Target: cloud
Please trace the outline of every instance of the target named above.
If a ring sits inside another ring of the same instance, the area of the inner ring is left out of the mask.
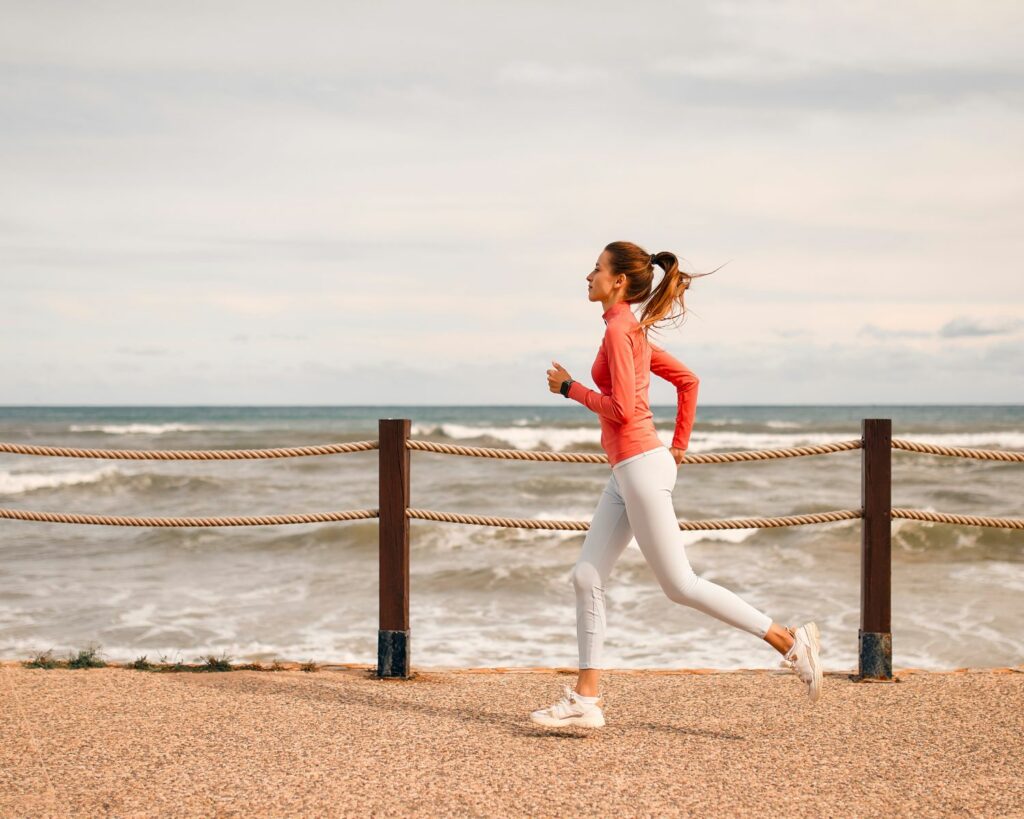
[[[907,338],[926,338],[931,337],[935,334],[931,331],[900,328],[896,329],[884,328],[871,323],[866,323],[857,332],[857,336],[866,336],[878,339]]]
[[[235,333],[230,338],[231,341],[243,343],[264,339],[290,341],[304,341],[309,340],[309,336],[304,334],[273,333],[259,334]]]
[[[1024,327],[1024,319],[1012,318],[989,318],[981,319],[966,317],[960,317],[949,321],[941,327],[938,333],[941,337],[948,338],[989,336],[1006,335],[1011,334]]]
[[[675,97],[681,102],[719,107],[770,108],[870,110],[928,108],[980,98],[991,98],[1013,107],[1024,107],[1024,70],[995,70],[983,67],[954,70],[939,67],[918,69],[906,68],[887,69],[873,66],[834,68],[818,66],[801,66],[746,63],[739,69],[720,70],[717,64],[681,63],[658,64],[654,72],[655,77],[677,78],[686,82],[656,83],[662,93]]]
[[[554,65],[530,60],[522,60],[509,63],[500,68],[496,76],[497,82],[542,87],[577,87],[591,84],[604,80],[609,76],[606,70],[593,65],[575,64]]]
[[[864,323],[856,332],[856,337],[867,337],[884,341],[894,339],[940,339],[977,338],[1012,335],[1024,327],[1024,319],[1002,316],[967,317],[963,316],[951,319],[943,323],[937,330],[920,328],[921,321],[927,321],[927,315],[913,315],[908,313],[907,321],[917,323],[917,327],[908,326],[892,327],[880,326],[874,323]]]
[[[152,347],[119,347],[115,350],[118,354],[134,356],[163,356],[169,354],[170,350],[166,348]]]
[[[423,403],[524,401],[553,357],[585,377],[600,339],[599,305],[587,304],[583,280],[603,244],[621,238],[676,252],[701,272],[735,260],[693,289],[687,326],[658,340],[684,361],[708,368],[705,393],[723,400],[844,400],[872,379],[872,399],[946,397],[949,388],[935,373],[955,359],[964,394],[978,400],[1007,396],[1022,314],[1020,145],[1024,137],[1019,4],[881,3],[810,6],[800,0],[617,4],[433,4],[396,10],[390,3],[350,5],[302,0],[289,7],[254,0],[244,8],[212,4],[61,4],[11,4],[0,32],[6,74],[0,97],[0,292],[8,309],[0,326],[7,400],[44,394],[57,403],[90,397],[271,400],[278,391],[263,373],[291,378],[305,402],[346,400],[352,389],[314,365],[359,366],[358,404],[409,396],[388,360],[404,362]],[[106,378],[100,368],[112,352],[153,380]],[[60,365],[103,382],[39,376]],[[961,301],[964,270],[971,273],[970,301]]]
[[[302,297],[288,293],[277,293],[235,292],[223,291],[204,294],[197,300],[214,306],[228,313],[260,317],[289,314],[303,306]]]

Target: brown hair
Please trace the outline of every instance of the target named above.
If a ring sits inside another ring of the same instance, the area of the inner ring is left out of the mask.
[[[667,318],[685,318],[686,311],[684,295],[693,279],[711,274],[691,274],[680,270],[678,257],[667,250],[652,254],[632,242],[616,241],[605,246],[611,258],[612,276],[623,274],[627,277],[625,300],[631,303],[646,301],[639,321],[641,330],[646,334],[650,327]],[[658,285],[652,290],[655,263],[666,272]],[[677,302],[680,309],[678,316],[670,316],[673,307]]]

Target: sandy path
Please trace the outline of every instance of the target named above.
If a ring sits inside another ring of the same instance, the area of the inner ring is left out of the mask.
[[[808,711],[803,688],[788,670],[605,672],[608,726],[597,730],[547,730],[528,723],[527,711],[548,704],[574,676],[556,669],[448,671],[419,669],[413,680],[376,680],[368,666],[335,667],[317,672],[150,673],[120,669],[26,669],[13,660],[0,665],[0,815],[238,816],[259,815],[624,815],[947,816],[1024,816],[1024,667],[940,673],[897,668],[898,683],[856,683],[840,672],[826,673],[824,697]]]

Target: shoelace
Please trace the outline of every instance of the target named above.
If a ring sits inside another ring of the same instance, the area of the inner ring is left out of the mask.
[[[784,656],[778,666],[792,669],[803,682],[809,682],[811,678],[810,672],[801,668],[798,663],[801,655],[799,654],[796,642],[794,642],[794,646],[791,649],[792,652],[788,658]]]
[[[798,646],[799,641],[797,637],[797,630],[787,626],[785,629],[793,639],[793,643],[788,652],[792,652],[788,660],[784,655],[783,659],[780,663],[780,666],[785,667],[796,667],[794,662],[797,658],[796,650]]]
[[[562,697],[553,704],[547,709],[552,716],[561,718],[571,713],[575,710],[572,706],[573,702],[573,694],[571,686],[567,684],[562,684],[561,686],[563,693]]]
[[[584,704],[577,700],[575,693],[571,685],[562,683],[561,687],[564,694],[556,703],[549,707],[550,712],[555,716],[565,716],[573,710],[571,707],[574,703]],[[604,692],[599,695],[599,699],[596,704],[600,706],[603,710],[606,705],[609,698],[607,692]]]
[[[794,643],[789,650],[790,654],[787,658],[785,654],[779,664],[780,667],[793,669],[799,671],[796,661],[800,658],[797,652],[799,640],[797,638],[796,630],[788,627],[786,629],[794,639]]]

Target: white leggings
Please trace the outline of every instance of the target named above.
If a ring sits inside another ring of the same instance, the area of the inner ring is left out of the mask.
[[[613,565],[634,537],[663,590],[672,601],[689,606],[761,638],[766,635],[773,621],[729,590],[694,574],[686,555],[682,535],[673,506],[672,493],[678,475],[678,466],[668,447],[660,446],[616,463],[601,497],[572,575],[576,598],[579,669],[600,668],[606,625],[604,599],[604,589]]]

